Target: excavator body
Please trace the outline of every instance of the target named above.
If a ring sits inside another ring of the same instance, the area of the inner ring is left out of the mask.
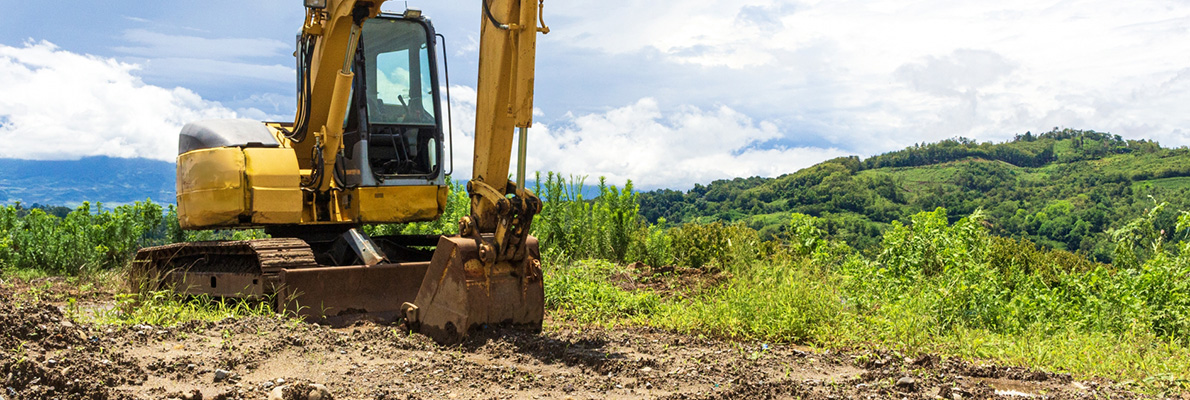
[[[443,343],[457,343],[475,329],[493,325],[514,325],[539,332],[544,314],[544,294],[538,243],[528,232],[541,203],[523,184],[524,135],[531,122],[535,33],[549,31],[537,26],[542,4],[528,0],[484,0],[474,170],[468,186],[472,212],[459,222],[460,233],[452,236],[400,235],[369,237],[361,227],[370,224],[395,224],[434,220],[444,215],[447,199],[449,112],[438,88],[450,88],[439,64],[440,36],[418,9],[399,14],[380,13],[381,1],[338,0],[306,0],[307,18],[297,41],[298,109],[293,124],[244,120],[211,120],[188,123],[180,134],[177,167],[178,214],[180,227],[191,230],[264,228],[270,239],[190,242],[140,249],[134,261],[131,281],[137,290],[172,290],[182,293],[272,301],[280,311],[334,324],[365,318],[386,321],[404,320],[409,328]],[[516,181],[507,179],[515,128],[520,128],[520,170]]]

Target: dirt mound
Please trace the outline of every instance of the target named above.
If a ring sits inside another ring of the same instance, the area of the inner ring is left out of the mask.
[[[23,342],[34,342],[41,346],[49,348],[63,348],[84,343],[86,339],[86,332],[67,319],[57,307],[46,303],[37,303],[25,305],[23,301],[15,300],[10,296],[0,294],[0,348],[11,348],[19,346]]]
[[[14,301],[11,296],[0,294],[0,347],[6,352],[0,360],[0,384],[5,394],[13,398],[106,399],[124,397],[110,387],[116,385],[143,382],[145,375],[136,363],[117,353],[106,353],[96,333],[88,326],[73,322],[56,307],[46,303],[25,304],[21,301]]]

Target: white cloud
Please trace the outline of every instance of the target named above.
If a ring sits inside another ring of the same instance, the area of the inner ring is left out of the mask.
[[[1000,141],[1027,130],[1038,131],[1058,126],[1107,131],[1133,138],[1155,138],[1167,145],[1190,145],[1190,115],[1183,110],[1190,100],[1186,66],[1190,64],[1190,3],[1172,0],[1141,0],[1125,2],[1074,0],[1010,0],[994,2],[863,0],[816,1],[744,0],[687,0],[646,2],[562,2],[551,7],[557,35],[546,39],[615,56],[638,57],[642,68],[683,71],[697,91],[676,91],[678,98],[653,93],[675,92],[671,88],[638,81],[640,97],[655,96],[668,103],[725,104],[750,115],[762,115],[778,122],[783,132],[806,131],[817,139],[863,154],[874,154],[921,142],[960,136]],[[626,22],[624,15],[648,15],[638,22]],[[677,69],[674,65],[702,67]]]
[[[843,150],[831,148],[765,146],[766,142],[780,138],[781,134],[773,123],[767,121],[755,122],[749,117],[726,106],[706,110],[691,106],[663,109],[654,98],[643,98],[635,103],[603,112],[575,116],[569,114],[552,125],[536,123],[529,133],[528,171],[552,171],[567,175],[584,175],[593,179],[602,176],[621,184],[630,178],[638,188],[690,188],[696,183],[706,183],[716,179],[753,176],[775,176],[809,166],[827,159],[849,154]],[[454,86],[452,92],[456,145],[454,150],[456,175],[462,179],[470,176],[473,153],[475,101],[476,91],[468,87]]]
[[[86,156],[142,157],[171,161],[176,157],[177,134],[184,123],[200,119],[236,117],[235,112],[183,88],[169,89],[145,84],[133,72],[139,67],[111,59],[68,52],[44,41],[27,43],[22,47],[0,46],[0,118],[6,121],[0,128],[0,140],[6,144],[0,150],[0,157],[31,159],[71,159]]]

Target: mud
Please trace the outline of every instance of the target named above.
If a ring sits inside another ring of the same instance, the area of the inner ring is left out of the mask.
[[[511,399],[653,399],[836,399],[859,398],[929,399],[1040,398],[1063,399],[1145,397],[1112,382],[1020,368],[968,362],[929,355],[905,357],[889,352],[836,353],[789,345],[723,341],[646,328],[608,329],[572,326],[565,321],[548,321],[542,334],[496,329],[481,333],[460,346],[441,347],[423,336],[407,334],[401,327],[363,323],[340,329],[277,318],[254,317],[210,323],[191,323],[169,328],[142,325],[123,327],[89,325],[69,319],[52,300],[30,300],[21,287],[0,289],[0,396],[4,399],[443,399]]]

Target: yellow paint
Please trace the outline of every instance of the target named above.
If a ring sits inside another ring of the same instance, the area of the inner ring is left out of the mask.
[[[178,209],[180,226],[185,229],[202,229],[270,224],[300,223],[303,203],[296,159],[291,149],[271,148],[246,148],[226,147],[192,151],[178,157],[177,175]]]
[[[246,160],[246,182],[249,189],[252,222],[258,224],[295,224],[301,222],[302,208],[302,196],[298,165],[294,152],[290,149],[274,148],[248,148],[243,150]]]
[[[447,187],[443,186],[390,186],[386,187],[361,187],[356,190],[358,206],[358,223],[401,223],[434,220],[443,213],[446,202]]]
[[[238,148],[213,148],[193,151],[180,155],[177,162],[177,193],[179,224],[184,229],[198,229],[211,227],[230,226],[238,224],[238,219],[246,210],[246,194],[244,178],[245,160],[243,152]]]
[[[513,146],[514,127],[531,127],[535,62],[536,31],[538,11],[536,2],[512,0],[490,0],[491,11],[495,19],[516,26],[506,31],[491,24],[484,15],[482,22],[479,57],[473,174],[473,179],[487,183],[504,195]]]

